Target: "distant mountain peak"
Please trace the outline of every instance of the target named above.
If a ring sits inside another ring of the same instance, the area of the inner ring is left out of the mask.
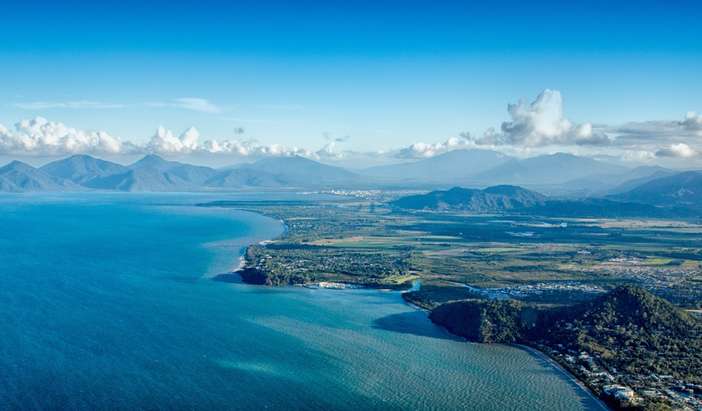
[[[543,204],[547,198],[543,195],[521,187],[508,185],[491,186],[483,190],[456,187],[443,191],[439,190],[420,195],[407,196],[395,200],[391,204],[397,207],[409,209],[430,209],[445,210],[450,209],[477,212],[499,212],[514,209],[521,209]]]
[[[8,170],[12,169],[19,170],[36,170],[35,168],[28,164],[24,162],[17,160],[13,160],[0,169],[1,170]]]
[[[152,165],[168,163],[170,162],[160,156],[152,153],[153,154],[148,154],[143,157],[132,164],[130,167],[152,166]]]
[[[41,170],[21,161],[15,160],[0,168],[0,191],[20,192],[29,191],[60,191],[79,188],[70,181],[50,175]]]
[[[651,179],[622,193],[614,195],[611,197],[620,200],[636,202],[661,206],[679,205],[696,209],[702,209],[702,171],[687,171],[668,175],[664,174],[660,177]]]

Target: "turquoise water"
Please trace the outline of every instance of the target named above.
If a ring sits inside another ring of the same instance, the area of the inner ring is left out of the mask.
[[[470,344],[455,339],[428,321],[424,313],[404,304],[397,293],[364,290],[342,291],[292,288],[274,289],[211,281],[211,276],[232,268],[243,245],[278,235],[280,223],[249,213],[191,207],[205,196],[150,195],[95,195],[5,196],[0,198],[0,409],[349,409],[482,409],[567,410],[594,409],[595,404],[579,389],[539,359],[517,348]]]

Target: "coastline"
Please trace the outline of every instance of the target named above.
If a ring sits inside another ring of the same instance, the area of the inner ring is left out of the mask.
[[[244,281],[240,273],[248,268],[246,256],[249,248],[254,245],[265,245],[282,238],[288,233],[288,226],[283,219],[271,217],[259,212],[250,210],[238,210],[248,212],[279,222],[283,229],[280,234],[272,238],[250,243],[241,249],[237,264],[231,272],[214,277],[214,281],[233,282],[256,286],[275,287],[269,284],[257,284]],[[580,380],[547,354],[535,348],[522,344],[507,344],[517,348],[521,349],[545,362],[559,373],[569,382],[575,385],[602,410],[607,411],[611,410],[602,399],[596,395]],[[336,282],[322,281],[315,283],[297,284],[288,286],[321,289],[339,290],[362,289],[385,291],[394,291],[402,294],[415,290],[415,282],[420,280],[414,280],[410,288],[402,290],[398,289],[373,287],[364,285]],[[428,315],[432,310],[414,303],[405,298],[401,298],[405,305],[422,311]],[[454,335],[446,329],[449,334]]]
[[[563,367],[555,360],[545,353],[533,347],[522,344],[509,344],[515,347],[522,349],[535,356],[543,360],[560,373],[567,379],[574,384],[575,384],[582,390],[596,403],[600,406],[600,409],[607,411],[612,410],[606,403],[587,387],[584,382],[579,379]]]

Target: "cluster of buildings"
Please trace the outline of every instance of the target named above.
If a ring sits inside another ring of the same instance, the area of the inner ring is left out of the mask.
[[[480,288],[464,285],[472,292],[486,298],[502,300],[505,299],[523,299],[530,296],[542,294],[548,292],[578,292],[592,294],[603,293],[606,291],[599,286],[570,281],[563,282],[544,282],[507,287],[497,288]]]
[[[636,407],[648,402],[668,403],[673,409],[689,411],[697,411],[702,410],[702,385],[694,384],[677,379],[670,375],[651,374],[646,376],[626,374],[616,369],[607,369],[603,366],[596,355],[592,355],[586,352],[575,352],[559,344],[555,347],[539,346],[540,350],[546,353],[567,369],[594,391],[599,392],[611,403],[615,404],[622,408]]]

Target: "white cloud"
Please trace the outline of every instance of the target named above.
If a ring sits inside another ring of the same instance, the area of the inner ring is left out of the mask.
[[[151,152],[164,153],[162,154],[173,153],[190,153],[198,148],[199,131],[193,127],[186,130],[177,138],[172,132],[172,131],[160,126],[147,144],[146,149]]]
[[[685,119],[679,123],[684,129],[692,132],[699,136],[702,136],[702,115],[696,113],[691,111],[687,113]]]
[[[316,157],[315,153],[310,150],[296,147],[290,147],[279,144],[264,145],[259,143],[254,140],[246,140],[242,141],[236,140],[207,140],[199,147],[199,151],[203,153],[232,155],[246,157],[283,156],[299,155],[309,157]]]
[[[77,101],[67,101],[63,102],[51,101],[39,101],[15,103],[14,106],[23,109],[30,110],[53,109],[57,108],[72,109],[114,109],[127,107],[123,104],[101,102],[97,101],[79,100]]]
[[[644,150],[625,150],[621,155],[622,160],[626,162],[643,163],[650,162],[656,158],[656,154],[650,151]]]
[[[559,91],[546,89],[538,95],[536,99],[530,103],[520,100],[517,104],[508,104],[508,110],[511,120],[502,123],[500,133],[492,129],[488,129],[482,137],[474,139],[475,143],[481,145],[509,145],[527,147],[538,147],[552,145],[607,145],[613,141],[603,132],[594,129],[591,123],[576,125],[564,117],[562,97]]]
[[[31,120],[23,120],[15,125],[15,130],[10,130],[0,125],[0,153],[6,154],[37,155],[57,155],[81,153],[105,153],[109,154],[118,153],[123,149],[120,140],[103,131],[89,131],[72,128],[58,122],[51,122],[41,117],[37,117]]]
[[[197,97],[181,97],[183,98],[178,98],[171,101],[163,102],[154,102],[146,103],[147,106],[154,107],[167,107],[176,108],[207,113],[218,113],[222,112],[222,108],[206,99]]]
[[[190,127],[177,136],[170,130],[160,126],[145,145],[121,140],[104,131],[90,131],[69,127],[62,123],[49,121],[40,116],[30,120],[21,120],[12,131],[0,123],[0,154],[27,156],[37,155],[42,156],[56,156],[82,153],[99,154],[143,154],[148,153],[171,154],[194,154],[198,153],[246,157],[280,156],[299,155],[320,159],[322,153],[301,148],[275,144],[265,145],[252,140],[208,140],[201,142],[200,133],[196,128]],[[241,130],[237,130],[237,134],[241,135]]]
[[[697,156],[697,151],[688,145],[684,143],[678,143],[676,144],[672,144],[668,147],[660,149],[656,153],[656,157],[666,157],[687,158],[691,158]]]
[[[620,126],[610,127],[605,127],[609,133],[617,135],[617,140],[624,144],[673,143],[686,142],[692,139],[702,136],[702,116],[694,112],[688,112],[683,120],[677,121],[658,121],[630,122]]]
[[[241,157],[255,157],[301,155],[309,157],[316,157],[315,152],[297,147],[290,147],[278,144],[265,145],[252,140],[207,140],[200,143],[200,132],[192,126],[176,137],[172,131],[160,126],[143,149],[146,152],[153,152],[161,154],[204,154],[225,155]]]
[[[174,99],[170,101],[139,103],[125,104],[86,100],[66,101],[42,101],[22,102],[14,103],[13,106],[23,109],[30,110],[59,109],[115,109],[133,107],[144,107],[142,106],[161,108],[174,108],[209,113],[222,113],[222,108],[206,99],[198,97],[184,97]]]
[[[469,134],[463,134],[458,137],[453,137],[441,142],[431,144],[420,142],[412,144],[395,152],[395,157],[402,158],[429,158],[452,150],[470,148],[475,148],[476,144],[471,138]]]
[[[175,100],[177,106],[181,108],[196,111],[211,113],[217,113],[221,112],[220,107],[203,98],[189,97],[185,97],[183,98],[179,98]]]

